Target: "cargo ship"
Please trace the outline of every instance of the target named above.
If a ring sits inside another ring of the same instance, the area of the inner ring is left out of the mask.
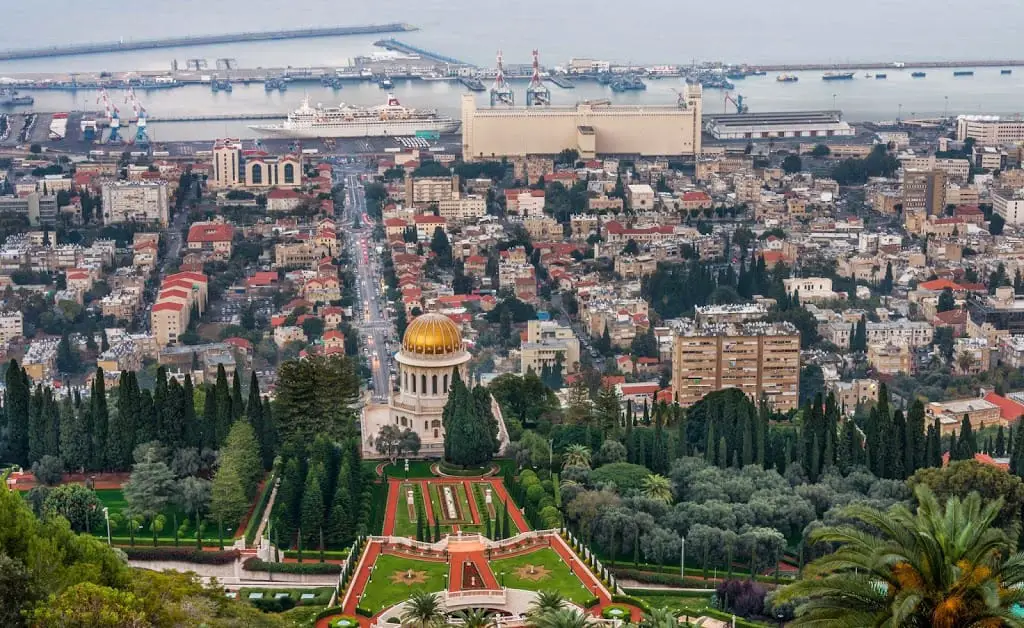
[[[822,79],[827,81],[842,80],[852,80],[854,77],[854,72],[826,72],[822,77]]]
[[[457,131],[461,123],[451,117],[440,114],[435,110],[419,110],[402,106],[395,96],[389,94],[386,104],[373,107],[359,107],[343,104],[336,107],[310,106],[308,98],[304,99],[300,107],[289,115],[285,121],[279,124],[263,125],[253,125],[248,127],[261,134],[273,137],[302,138],[413,136],[419,131],[435,131],[439,133],[451,133]]]
[[[782,74],[777,76],[776,81],[785,83],[789,82],[796,82],[800,79],[797,76],[789,74]]]
[[[887,79],[887,74],[881,73],[876,73],[874,76],[875,79]]]
[[[975,71],[971,70],[960,70],[958,71],[954,71],[953,74],[954,77],[965,76],[973,76]]]
[[[1012,74],[1012,69],[1002,69],[1000,73],[1002,74],[1000,75],[1008,75]]]

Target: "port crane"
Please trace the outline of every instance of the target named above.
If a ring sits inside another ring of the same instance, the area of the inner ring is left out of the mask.
[[[531,81],[526,91],[527,101],[527,106],[539,106],[550,105],[551,101],[551,95],[550,90],[546,87],[542,81],[539,68],[539,53],[537,49],[532,50],[533,57]]]
[[[119,110],[110,100],[109,95],[105,89],[101,89],[96,102],[104,106],[104,116],[107,118],[110,131],[107,142],[114,144],[121,143]]]
[[[136,117],[136,133],[134,139],[134,144],[142,146],[148,146],[150,142],[147,129],[147,114],[145,109],[136,94],[133,88],[129,88],[126,97],[125,102],[131,104],[134,113]]]
[[[736,113],[741,114],[748,113],[749,109],[748,105],[745,104],[743,96],[738,94],[734,99],[729,93],[725,93],[724,102],[725,111],[728,112],[728,106],[731,102],[736,109]]]
[[[499,103],[511,106],[514,105],[514,92],[508,84],[505,78],[503,66],[503,56],[500,49],[497,54],[497,72],[494,83],[490,91],[490,103],[492,107]]]

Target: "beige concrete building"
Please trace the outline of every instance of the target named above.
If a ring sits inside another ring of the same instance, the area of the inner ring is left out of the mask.
[[[242,178],[242,149],[241,140],[226,138],[217,140],[212,151],[213,155],[213,175],[209,180],[210,187],[217,188],[228,188],[238,186]]]
[[[947,435],[955,431],[959,432],[964,416],[967,416],[972,428],[976,432],[988,427],[1007,426],[1007,422],[1002,416],[999,406],[989,401],[979,398],[973,398],[942,402],[934,402],[926,404],[926,426],[933,425],[936,418],[938,418],[942,435]]]
[[[103,211],[103,222],[107,224],[128,223],[156,223],[166,227],[169,219],[169,204],[167,183],[163,181],[153,182],[134,182],[119,181],[103,183],[101,190]]]
[[[449,177],[420,177],[406,176],[404,184],[405,199],[407,205],[421,205],[459,198],[459,178],[456,174]]]
[[[466,196],[437,201],[437,210],[439,215],[447,220],[449,224],[461,224],[472,223],[487,214],[486,198],[479,196]]]
[[[263,154],[245,157],[244,169],[245,177],[244,185],[249,188],[272,188],[281,186],[290,187],[297,187],[303,184],[303,175],[300,158],[294,155],[271,156]]]
[[[957,118],[956,140],[963,141],[970,137],[979,144],[993,146],[1008,144],[1010,145],[1024,142],[1024,120],[1001,119],[997,116],[982,116],[962,115]]]
[[[805,278],[788,278],[783,281],[786,293],[791,297],[798,292],[798,297],[801,302],[810,301],[814,301],[831,300],[839,298],[839,294],[833,291],[832,281],[830,278],[814,277],[807,277]]]
[[[654,105],[632,106],[584,102],[575,106],[478,108],[474,94],[464,94],[462,102],[462,122],[463,156],[467,160],[507,156],[554,155],[568,148],[577,150],[582,159],[590,159],[599,154],[623,155],[686,156],[700,154],[702,94],[700,86],[687,84],[678,105]]]
[[[545,366],[553,367],[560,356],[564,375],[573,374],[579,369],[580,355],[579,341],[572,329],[561,325],[554,321],[530,320],[527,326],[527,337],[520,350],[520,373],[526,373],[531,369],[539,375]]]
[[[877,373],[885,375],[910,374],[912,366],[912,360],[909,347],[905,344],[895,344],[888,342],[872,342],[868,344],[867,355],[868,363],[874,368]]]
[[[614,270],[625,280],[634,280],[653,275],[657,268],[657,260],[650,255],[645,255],[636,256],[626,255],[616,255],[614,262]]]
[[[798,330],[789,323],[751,323],[738,324],[690,325],[678,332],[674,343],[672,381],[674,395],[683,407],[692,405],[711,392],[727,388],[738,388],[756,402],[764,395],[773,407],[783,412],[799,407],[800,335]]]
[[[653,188],[647,184],[631,184],[626,187],[626,195],[630,208],[635,211],[648,210],[653,208],[655,200],[655,193]]]
[[[1024,192],[1021,190],[1007,190],[1003,189],[992,193],[992,207],[994,212],[1003,218],[1007,224],[1018,225],[1024,223]]]
[[[23,315],[21,311],[15,310],[6,311],[0,312],[0,346],[6,346],[10,341],[23,335]]]
[[[946,174],[940,170],[905,170],[902,189],[903,212],[922,212],[930,216],[942,215],[945,207]]]
[[[946,175],[947,179],[960,182],[966,181],[970,173],[971,163],[966,159],[937,158],[933,155],[925,156],[918,156],[910,154],[898,157],[904,170],[928,171],[937,170],[941,171]]]

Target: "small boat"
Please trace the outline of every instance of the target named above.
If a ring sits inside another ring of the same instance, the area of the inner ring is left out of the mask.
[[[1012,70],[1010,69],[1002,69],[1000,73],[1002,74],[1000,75],[1008,75],[1012,74]]]
[[[884,73],[876,73],[874,76],[875,79],[886,79],[887,77],[888,76]]]
[[[851,80],[855,77],[853,72],[826,72],[821,78],[826,81],[845,80]]]
[[[971,70],[961,70],[959,71],[954,71],[953,74],[954,77],[965,76],[973,76],[975,71]]]
[[[924,72],[916,71],[918,72],[912,72],[911,76],[913,77],[911,78],[922,78],[926,77],[926,73]]]
[[[741,80],[745,79],[747,75],[741,72],[731,72],[726,74],[726,78],[733,80]]]
[[[767,72],[763,70],[759,70],[750,72],[751,77],[752,76],[766,76]]]
[[[782,74],[777,76],[777,82],[796,82],[800,79],[797,76],[789,74]]]

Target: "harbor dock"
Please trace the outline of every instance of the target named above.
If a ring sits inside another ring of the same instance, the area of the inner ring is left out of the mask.
[[[35,58],[79,55],[206,45],[215,44],[280,40],[415,31],[416,27],[403,23],[392,23],[376,25],[327,27],[302,29],[215,34],[153,39],[125,40],[114,42],[89,43],[33,48],[0,50],[0,61],[17,60]]]

